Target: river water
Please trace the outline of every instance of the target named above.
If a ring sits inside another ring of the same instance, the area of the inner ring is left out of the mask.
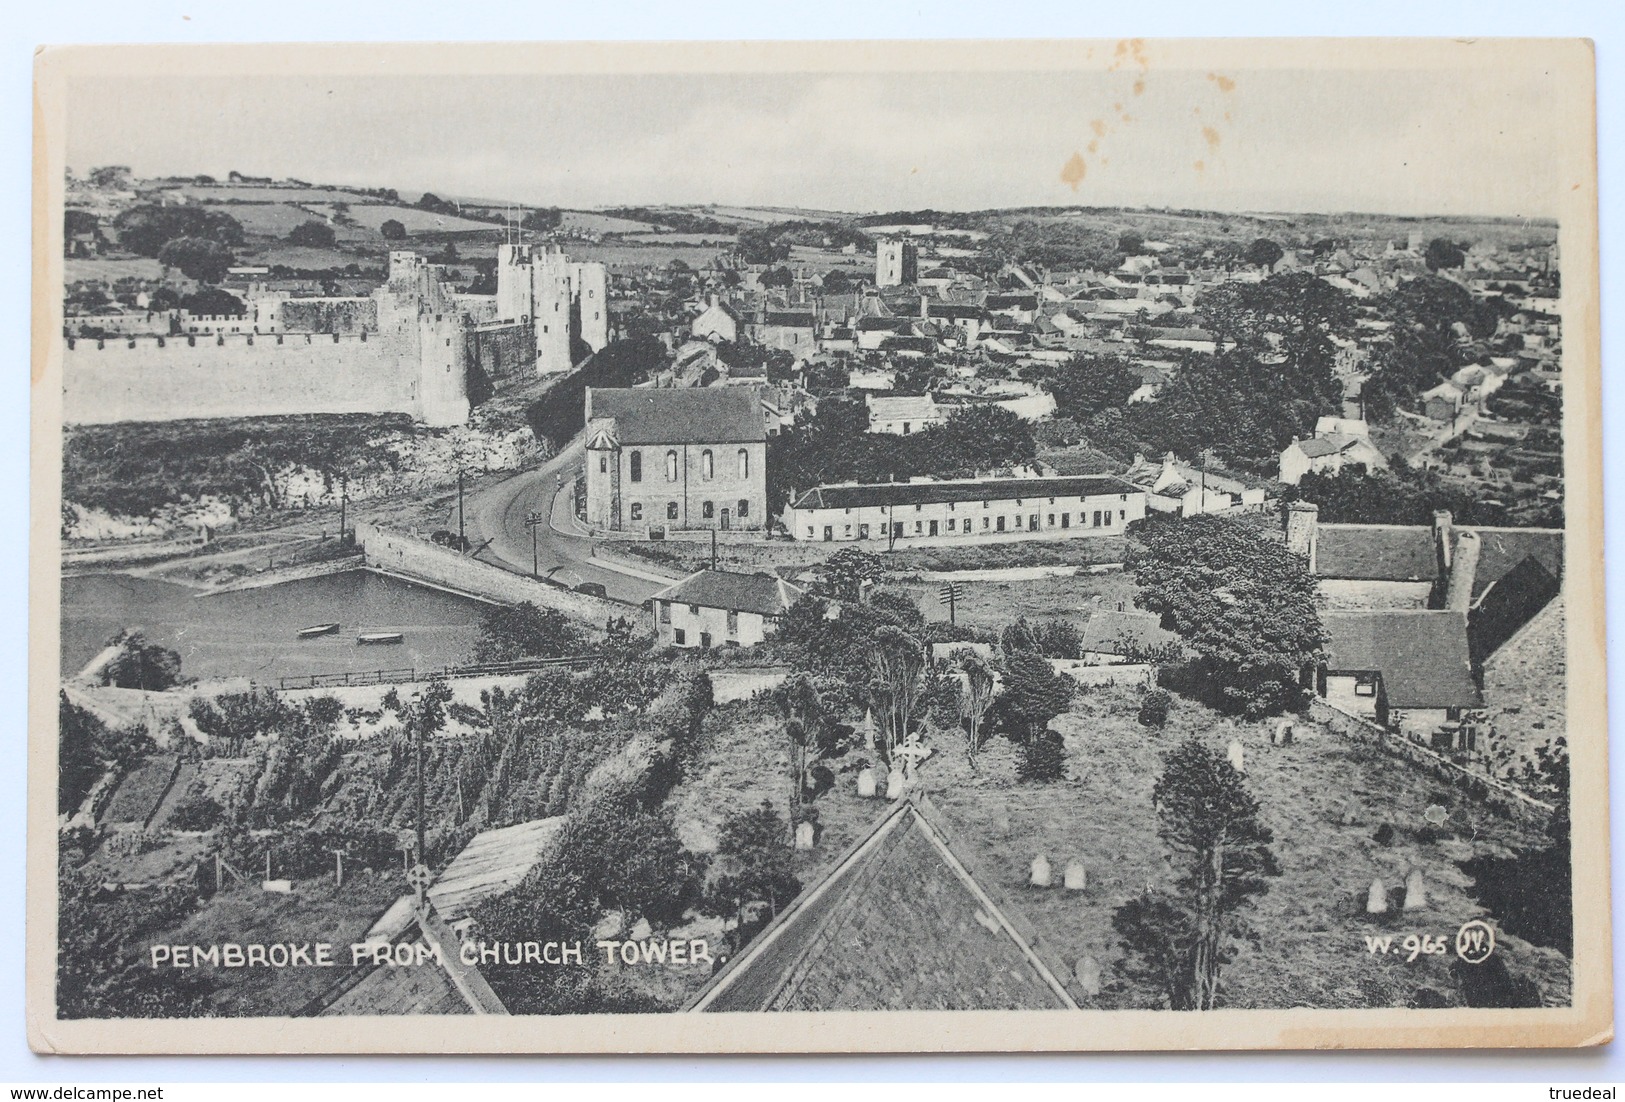
[[[425,670],[468,661],[485,603],[365,570],[354,570],[252,589],[199,596],[195,590],[159,580],[110,572],[64,577],[62,585],[61,670],[66,677],[77,673],[120,628],[133,630],[181,654],[183,676],[205,680],[243,676],[266,682],[282,677],[331,672],[362,672],[409,667]],[[393,631],[405,634],[401,645],[357,645],[358,632]],[[307,640],[297,639],[298,628],[326,622],[340,622],[338,634]]]

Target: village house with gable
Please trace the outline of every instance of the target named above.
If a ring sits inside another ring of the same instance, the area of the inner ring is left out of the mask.
[[[709,649],[716,646],[755,646],[772,633],[785,611],[804,594],[801,589],[770,574],[752,574],[704,569],[658,592],[649,599],[657,645],[665,647]]]

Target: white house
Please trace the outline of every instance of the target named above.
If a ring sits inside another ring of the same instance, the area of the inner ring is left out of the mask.
[[[1334,432],[1318,433],[1314,438],[1302,441],[1295,439],[1280,455],[1279,481],[1296,486],[1306,473],[1336,475],[1348,466],[1362,465],[1369,471],[1385,470],[1388,466],[1386,458],[1371,442],[1368,436]],[[1342,419],[1322,418],[1322,421]]]
[[[718,570],[701,570],[650,597],[658,646],[707,649],[724,645],[751,646],[760,643],[773,631],[785,610],[804,594],[799,588],[769,574],[747,574]]]
[[[725,341],[737,344],[741,320],[736,312],[716,295],[711,295],[708,306],[691,322],[690,331],[693,336],[700,339]]]
[[[930,426],[945,423],[950,411],[939,405],[929,396],[895,396],[877,397],[869,394],[866,398],[869,416],[869,432],[898,435],[908,435]]]
[[[1263,488],[1249,486],[1238,480],[1213,471],[1207,471],[1182,463],[1170,452],[1159,462],[1149,461],[1139,454],[1122,478],[1147,493],[1147,507],[1153,511],[1185,516],[1203,513],[1221,513],[1240,507],[1257,508],[1265,504],[1268,496]]]
[[[782,522],[793,539],[805,541],[894,541],[911,539],[994,540],[1022,537],[1065,538],[1123,534],[1124,528],[1146,516],[1146,493],[1129,483],[1109,475],[1036,478],[1004,478],[822,486],[806,491],[786,508]]]

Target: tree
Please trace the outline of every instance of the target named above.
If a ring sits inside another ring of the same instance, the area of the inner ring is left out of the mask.
[[[822,763],[843,753],[848,749],[841,734],[851,735],[851,729],[840,726],[825,704],[810,676],[801,672],[789,678],[773,691],[772,698],[783,719],[789,746],[790,797],[788,830],[792,833],[802,818],[802,806],[833,786],[833,773]]]
[[[765,287],[789,288],[794,282],[794,277],[788,268],[780,266],[771,269],[763,273],[760,278],[761,285]]]
[[[562,211],[556,206],[525,211],[521,223],[521,228],[534,231],[545,232],[557,229],[562,221]]]
[[[1043,734],[1052,720],[1068,709],[1076,687],[1072,679],[1058,673],[1038,651],[1019,651],[1006,655],[1003,702],[1020,742],[1026,743]]]
[[[1147,727],[1162,728],[1166,723],[1172,703],[1172,697],[1166,690],[1154,688],[1143,694],[1136,718],[1140,724]]]
[[[752,926],[745,915],[746,905],[765,902],[770,920],[802,890],[801,882],[794,874],[794,850],[786,842],[786,825],[768,800],[758,808],[728,815],[721,824],[714,864],[714,877],[705,894],[705,911],[736,922],[731,948],[736,953],[765,922]]]
[[[958,665],[961,676],[958,695],[958,709],[961,726],[965,733],[967,757],[972,771],[976,772],[983,731],[983,722],[993,702],[995,683],[993,672],[985,660],[973,652],[964,652]]]
[[[158,257],[164,246],[174,240],[185,238],[211,240],[229,248],[242,245],[245,239],[242,225],[228,214],[215,208],[145,204],[127,208],[114,217],[112,224],[122,248],[143,256]]]
[[[825,294],[841,294],[849,292],[857,286],[852,275],[840,269],[834,269],[824,274],[820,287]]]
[[[1248,246],[1244,254],[1245,261],[1249,264],[1274,270],[1274,266],[1283,258],[1284,252],[1280,245],[1266,238],[1257,238]]]
[[[1259,820],[1260,805],[1248,790],[1240,773],[1222,756],[1192,736],[1170,753],[1152,794],[1160,838],[1168,849],[1177,878],[1172,891],[1152,887],[1116,909],[1112,922],[1129,952],[1129,973],[1159,991],[1173,1010],[1208,1010],[1220,1005],[1220,975],[1250,931],[1242,913],[1253,898],[1267,891],[1267,879],[1281,872],[1270,847],[1273,835]]]
[[[1119,252],[1128,256],[1143,254],[1145,242],[1143,234],[1134,230],[1128,230],[1119,234],[1117,246]]]
[[[392,241],[404,240],[407,236],[407,230],[403,223],[396,219],[386,219],[380,225],[380,234],[385,240]]]
[[[159,261],[164,267],[180,270],[187,277],[203,283],[217,283],[223,279],[234,260],[232,252],[225,245],[210,239],[185,237],[167,241],[156,254]]]
[[[882,737],[878,749],[884,763],[890,765],[895,748],[907,739],[919,712],[922,669],[924,664],[923,645],[919,639],[898,627],[885,625],[878,630],[867,652],[870,675],[868,686],[869,703]]]
[[[1302,706],[1304,695],[1299,676],[1313,664],[1325,639],[1316,605],[1317,585],[1304,560],[1249,520],[1204,515],[1148,523],[1140,533],[1141,550],[1130,553],[1129,565],[1141,590],[1135,603],[1162,616],[1163,625],[1177,632],[1196,656],[1179,675],[1187,690],[1223,710],[1255,718]]]
[[[1465,253],[1462,247],[1446,238],[1436,237],[1428,242],[1424,255],[1424,262],[1430,271],[1461,268],[1465,262]]]
[[[181,660],[178,653],[160,645],[148,643],[140,633],[132,633],[122,641],[119,652],[102,668],[101,684],[148,691],[164,691],[180,683]]]
[[[286,239],[290,244],[313,247],[332,247],[336,241],[336,233],[330,225],[318,220],[308,220],[296,226],[288,232]]]
[[[863,599],[865,590],[884,576],[885,570],[879,556],[856,547],[847,547],[838,551],[826,561],[820,572],[824,586],[835,600],[856,601]]]
[[[1125,406],[1130,396],[1143,385],[1140,373],[1123,358],[1113,355],[1099,355],[1080,353],[1042,378],[1043,384],[1055,399],[1058,416],[1072,418],[1083,423],[1104,410]]]
[[[455,215],[459,212],[456,205],[439,197],[431,192],[425,192],[415,205],[419,209],[443,215]]]
[[[1535,944],[1555,948],[1567,956],[1573,955],[1574,921],[1572,902],[1573,874],[1571,858],[1570,765],[1566,739],[1560,736],[1536,749],[1511,779],[1529,794],[1554,806],[1545,826],[1544,841],[1508,855],[1484,853],[1458,863],[1473,885],[1470,891],[1507,931]]]
[[[210,316],[241,317],[246,314],[246,306],[243,300],[230,292],[218,287],[206,287],[196,292],[179,298],[176,304],[194,316]]]
[[[59,692],[59,744],[58,777],[59,814],[72,814],[79,809],[95,784],[107,771],[124,772],[156,748],[143,726],[113,731],[92,713],[69,702],[65,693]]]
[[[539,607],[529,601],[514,605],[493,606],[481,618],[479,635],[476,640],[473,655],[475,662],[488,663],[509,662],[523,659],[564,657],[582,652],[584,641],[576,624],[558,610]]]

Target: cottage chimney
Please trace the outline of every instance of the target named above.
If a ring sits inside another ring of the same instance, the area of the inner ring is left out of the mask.
[[[1481,540],[1476,532],[1464,529],[1457,534],[1453,560],[1449,568],[1444,607],[1449,610],[1466,613],[1470,608],[1482,546]]]
[[[1452,546],[1453,516],[1450,510],[1439,510],[1434,513],[1435,548],[1441,574],[1449,572],[1452,565]]]
[[[1288,503],[1285,513],[1285,540],[1288,548],[1306,559],[1308,571],[1312,575],[1317,573],[1318,523],[1318,506],[1301,500]]]
[[[929,296],[922,290],[920,296],[920,300],[919,317],[923,320],[929,320]]]

